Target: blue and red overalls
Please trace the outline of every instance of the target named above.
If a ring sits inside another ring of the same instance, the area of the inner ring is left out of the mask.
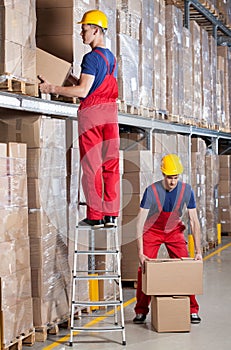
[[[160,200],[155,184],[152,184],[152,188],[158,207],[158,212],[146,220],[143,232],[143,254],[149,258],[157,258],[158,253],[160,246],[164,243],[167,249],[170,258],[175,258],[188,257],[188,252],[183,232],[185,227],[180,219],[179,210],[184,193],[185,187],[185,183],[182,183],[182,187],[175,207],[172,212],[164,212]],[[145,295],[142,291],[142,268],[139,266],[138,273],[137,293],[136,291],[137,302],[135,308],[136,314],[147,314],[149,310],[150,296]],[[198,313],[199,306],[194,295],[190,295],[190,313]]]
[[[116,102],[118,95],[118,88],[116,79],[114,73],[116,66],[116,59],[114,62],[114,66],[110,74],[110,66],[106,57],[100,50],[95,49],[94,52],[98,53],[105,60],[107,67],[107,73],[101,85],[81,102],[78,112],[78,127],[81,164],[83,173],[82,180],[82,184],[87,206],[87,218],[91,220],[100,220],[105,216],[118,216],[120,199],[119,176],[119,139],[118,116],[118,110]]]

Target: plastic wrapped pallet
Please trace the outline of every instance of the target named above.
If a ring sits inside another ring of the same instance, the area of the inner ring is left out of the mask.
[[[208,248],[206,228],[206,186],[205,167],[205,163],[206,145],[204,140],[200,138],[192,138],[191,157],[191,184],[194,191],[196,201],[198,217],[199,219],[201,230],[201,244],[204,250]]]
[[[26,144],[10,143],[8,145],[0,144],[0,159],[1,179],[6,178],[8,183],[6,196],[0,195],[1,228],[0,241],[0,254],[1,258],[0,271],[0,308],[1,312],[0,329],[0,342],[3,347],[7,347],[19,336],[32,330],[33,326],[32,298],[31,287],[30,256],[30,248],[28,230],[27,182],[26,167]]]
[[[219,206],[219,215],[221,226],[222,232],[226,233],[230,233],[231,231],[231,219],[230,215],[231,209],[231,198],[230,194],[231,180],[231,156],[229,155],[220,155],[219,158],[220,162],[219,177],[220,175],[219,190],[219,200],[218,198]]]
[[[192,69],[193,75],[193,109],[193,115],[197,123],[198,122],[199,123],[201,118],[202,112],[202,90],[201,81],[202,83],[201,76],[202,72],[201,71],[201,53],[200,55],[201,50],[200,29],[199,25],[194,21],[190,21],[190,30],[192,37],[192,49],[193,55],[192,59],[193,65],[192,64],[193,70]]]
[[[216,127],[218,126],[217,111],[216,91],[217,87],[216,83],[217,75],[216,77],[217,71],[217,45],[216,40],[213,36],[209,36],[209,45],[210,55],[209,53],[210,61],[211,81],[211,92],[212,90],[211,97],[211,124],[215,126]]]
[[[166,28],[165,21],[165,0],[154,0],[154,41],[153,45],[154,57],[154,66],[153,85],[153,89],[154,109],[165,111],[167,110],[166,101],[166,86],[167,82],[166,77],[166,43],[165,32]]]
[[[223,47],[221,46],[217,48],[218,60],[218,76],[220,72],[221,81],[220,79],[221,84],[223,78],[223,83],[221,87],[219,87],[223,90],[221,93],[223,96],[223,104],[224,102],[223,112],[221,116],[221,119],[220,124],[225,131],[229,131],[230,129],[230,110],[229,99],[231,87],[230,88],[231,76],[229,70],[229,62],[230,60],[228,47]],[[225,59],[224,60],[224,64],[220,66],[219,61],[220,63],[221,58]]]
[[[167,74],[167,108],[170,114],[176,116],[183,116],[183,87],[182,81],[183,83],[183,35],[182,37],[183,29],[183,15],[181,10],[176,7],[171,5],[166,5],[166,40]]]
[[[1,121],[1,137],[13,141],[18,140],[27,143],[28,151],[28,201],[30,214],[29,219],[30,253],[31,266],[34,325],[39,326],[68,317],[70,304],[70,269],[68,257],[67,219],[66,166],[66,157],[65,120],[44,117],[36,115],[29,118],[20,113],[15,113],[13,117],[4,116]]]
[[[201,29],[201,54],[202,72],[201,76],[202,80],[202,118],[201,122],[207,127],[211,124],[211,107],[212,103],[211,96],[211,70],[209,69],[208,68],[210,64],[209,53],[209,38],[207,30]]]
[[[207,240],[210,247],[212,248],[216,245],[217,241],[217,234],[218,212],[218,197],[219,175],[219,155],[214,155],[206,154],[205,158],[206,184],[206,220]]]
[[[105,13],[108,19],[108,23],[109,23],[105,38],[105,43],[106,47],[112,51],[115,56],[116,54],[116,1],[112,0],[106,1],[106,2],[102,0],[96,0],[96,8]]]
[[[183,27],[183,77],[184,81],[183,85],[184,89],[184,95],[183,112],[183,116],[186,117],[191,117],[193,116],[192,107],[192,40],[190,31],[187,28]]]
[[[154,0],[143,0],[142,3],[141,29],[140,44],[140,80],[139,78],[140,91],[139,104],[144,107],[153,108],[153,85],[154,63],[153,45],[154,39]]]
[[[117,18],[117,42],[118,52],[117,56],[118,68],[118,76],[119,98],[122,101],[127,105],[137,107],[139,104],[139,31],[140,17],[123,11],[119,11]]]

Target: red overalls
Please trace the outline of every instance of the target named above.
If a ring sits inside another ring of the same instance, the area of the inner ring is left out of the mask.
[[[183,232],[185,228],[180,219],[179,212],[180,204],[182,200],[185,188],[185,184],[183,182],[181,191],[178,198],[177,204],[172,212],[163,212],[158,193],[155,184],[151,184],[158,207],[158,213],[154,215],[145,222],[143,234],[143,254],[150,258],[157,258],[159,248],[162,243],[164,243],[168,251],[170,258],[175,258],[188,257],[188,252]],[[142,270],[139,266],[138,273],[137,293],[136,291],[137,302],[135,308],[136,314],[147,314],[149,310],[150,296],[145,295],[142,291]],[[194,295],[190,296],[190,313],[198,313],[199,306]]]
[[[119,139],[118,116],[118,110],[116,102],[118,95],[118,88],[116,79],[114,75],[116,64],[115,60],[112,73],[110,75],[110,67],[106,58],[102,52],[97,49],[93,51],[101,55],[107,64],[107,74],[101,85],[81,103],[78,112],[78,127],[81,164],[83,173],[82,179],[82,183],[87,205],[87,218],[91,220],[99,220],[106,216],[118,216],[120,199],[119,176]]]

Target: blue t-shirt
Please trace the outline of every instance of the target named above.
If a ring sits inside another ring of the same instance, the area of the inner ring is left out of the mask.
[[[160,201],[164,212],[172,212],[176,206],[180,193],[182,186],[182,182],[179,181],[176,187],[171,191],[167,191],[163,186],[161,180],[155,183],[155,184]],[[158,212],[158,207],[156,199],[151,185],[146,188],[146,189],[143,195],[142,201],[141,202],[140,207],[145,209],[149,209],[148,217],[149,217]],[[190,185],[186,184],[183,197],[180,206],[179,211],[180,217],[182,214],[183,208],[186,204],[186,208],[191,209],[196,208],[196,205],[194,193]]]
[[[106,58],[110,66],[110,73],[112,73],[114,65],[115,59],[114,55],[113,54],[110,50],[106,48],[97,47],[90,52],[84,55],[81,65],[81,73],[92,75],[95,77],[93,84],[87,96],[88,96],[96,90],[102,83],[107,73],[107,65],[104,59],[99,53],[95,52],[96,49],[102,52]],[[114,74],[115,78],[117,78],[117,65]]]

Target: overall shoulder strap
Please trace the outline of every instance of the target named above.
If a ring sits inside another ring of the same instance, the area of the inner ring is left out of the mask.
[[[156,200],[159,212],[163,211],[162,210],[162,207],[158,193],[156,187],[156,186],[153,182],[152,187],[152,189]]]
[[[104,60],[107,66],[107,74],[110,74],[110,66],[108,61],[106,57],[100,50],[96,49],[95,48],[94,52],[98,53]],[[114,71],[114,66],[113,69]]]
[[[186,185],[183,181],[182,184],[182,185],[180,193],[178,199],[175,209],[175,210],[179,210],[184,194]]]

